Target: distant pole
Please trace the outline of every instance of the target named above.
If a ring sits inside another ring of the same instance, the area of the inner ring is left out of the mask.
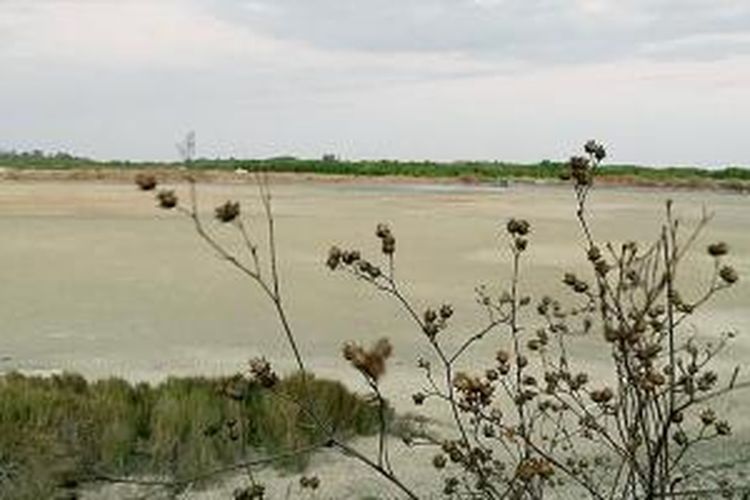
[[[186,166],[189,166],[195,157],[196,147],[196,136],[195,132],[191,130],[186,135],[183,140],[176,144],[179,154]]]

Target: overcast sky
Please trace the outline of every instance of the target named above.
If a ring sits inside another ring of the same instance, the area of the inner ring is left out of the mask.
[[[314,157],[330,152],[349,158],[458,159],[498,159],[520,161],[566,158],[590,137],[608,143],[613,162],[715,165],[750,164],[750,0],[0,0],[0,148],[63,150],[99,158],[170,159],[176,156],[175,142],[189,130],[197,131],[199,156],[265,157],[284,154]]]

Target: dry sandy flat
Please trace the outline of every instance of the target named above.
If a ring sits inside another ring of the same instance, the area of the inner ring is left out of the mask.
[[[152,196],[122,182],[6,182],[0,183],[0,266],[1,368],[31,371],[75,370],[93,378],[114,375],[136,380],[158,380],[170,374],[232,373],[242,369],[247,358],[263,353],[283,371],[292,368],[288,351],[268,303],[253,286],[230,269],[197,239],[188,221],[174,213],[157,210]],[[313,183],[287,181],[272,186],[284,289],[292,322],[309,365],[319,375],[340,378],[356,389],[364,389],[340,356],[340,346],[349,339],[367,343],[388,335],[396,348],[384,390],[400,411],[411,410],[410,395],[422,386],[415,359],[431,354],[418,332],[394,303],[362,284],[328,271],[322,263],[331,244],[358,248],[376,260],[380,251],[372,230],[379,221],[390,222],[398,241],[396,272],[419,309],[451,302],[456,310],[454,327],[444,333],[447,344],[454,345],[484,322],[474,298],[474,286],[485,284],[498,293],[508,287],[509,257],[501,229],[510,217],[526,217],[533,226],[530,249],[523,265],[522,290],[536,296],[565,294],[559,279],[565,269],[586,270],[570,190],[557,186],[512,186],[506,189],[446,184],[365,182]],[[704,207],[716,214],[711,225],[696,245],[683,281],[686,290],[706,280],[712,265],[704,250],[706,244],[720,239],[732,245],[731,261],[744,278],[739,285],[712,303],[710,316],[698,313],[686,329],[705,336],[734,328],[740,336],[721,361],[726,368],[750,360],[750,197],[706,191],[672,192],[627,188],[606,188],[593,191],[591,202],[593,231],[600,241],[651,240],[659,231],[665,198],[674,198],[677,213],[689,225],[699,217]],[[200,186],[200,200],[209,220],[211,207],[228,199],[239,199],[254,231],[264,234],[254,185],[237,182]],[[360,468],[322,455],[321,475],[338,484],[336,498],[347,498],[352,476]],[[606,373],[607,349],[598,337],[577,340],[573,352],[598,374]],[[465,366],[476,369],[486,366],[497,347],[508,344],[508,337],[500,332],[468,354]],[[212,231],[234,248],[243,248],[228,228],[209,222]],[[738,415],[750,409],[750,393],[727,405]],[[378,490],[378,482],[371,479],[356,483],[366,491]],[[736,422],[739,439],[745,439],[747,422]]]

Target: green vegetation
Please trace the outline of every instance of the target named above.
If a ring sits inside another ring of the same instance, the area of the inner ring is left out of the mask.
[[[276,454],[320,443],[323,431],[309,423],[294,400],[303,394],[300,376],[286,377],[270,392],[241,378],[171,378],[155,387],[144,383],[133,385],[118,378],[91,382],[76,374],[47,377],[29,377],[18,374],[9,374],[0,378],[0,498],[49,498],[64,485],[72,486],[103,475],[150,475],[182,480],[237,462],[253,454]],[[349,392],[338,382],[308,379],[307,389],[320,413],[329,419],[342,436],[376,433],[378,424],[377,408],[366,400]],[[297,456],[282,464],[294,468],[304,466],[305,456]]]
[[[191,168],[198,170],[232,171],[239,169],[255,171],[284,172],[363,176],[383,176],[387,175],[434,178],[458,178],[475,181],[492,181],[502,179],[557,179],[567,169],[567,163],[544,160],[538,163],[524,164],[490,161],[468,161],[446,162],[420,161],[372,160],[351,161],[341,160],[327,154],[325,159],[300,159],[286,156],[267,159],[248,160],[230,159],[197,159],[191,162]],[[730,167],[714,170],[686,167],[655,168],[631,165],[608,165],[602,167],[597,175],[601,178],[623,179],[630,182],[650,184],[677,183],[681,185],[694,186],[718,181],[728,187],[738,187],[730,183],[750,181],[750,168]],[[21,169],[128,169],[175,168],[181,164],[172,162],[143,162],[113,161],[103,162],[77,157],[64,153],[49,155],[37,151],[30,153],[0,153],[0,166]]]
[[[5,152],[0,149],[0,166],[14,168],[48,168],[53,169],[76,168],[83,168],[96,165],[96,161],[72,155],[64,152],[52,153],[46,153],[40,150],[35,150],[28,152]]]

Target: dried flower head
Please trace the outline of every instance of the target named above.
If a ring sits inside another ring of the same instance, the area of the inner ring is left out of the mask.
[[[390,235],[391,235],[391,231],[388,225],[384,223],[379,223],[376,227],[376,231],[375,233],[378,238],[382,239]]]
[[[391,231],[388,225],[383,223],[379,223],[376,228],[375,234],[381,240],[382,244],[382,252],[387,255],[392,255],[395,251],[396,240]]]
[[[575,182],[576,186],[589,186],[592,182],[593,176],[589,159],[582,156],[575,156],[570,159],[568,166],[570,178],[571,176]]]
[[[272,369],[271,365],[264,357],[250,359],[249,363],[250,371],[252,378],[264,388],[272,388],[278,383],[279,379],[278,377]]]
[[[228,201],[215,209],[215,218],[223,223],[227,223],[231,222],[237,218],[240,214],[240,206],[239,202]]]
[[[171,209],[178,205],[178,198],[173,190],[161,190],[157,193],[156,198],[160,207],[166,209]]]
[[[426,323],[431,323],[436,321],[438,316],[436,312],[432,309],[428,309],[424,312],[423,316],[425,324]]]
[[[711,390],[715,385],[718,381],[718,376],[715,372],[711,371],[705,371],[697,380],[697,386],[699,390],[705,392]]]
[[[700,415],[701,422],[705,426],[710,426],[715,422],[716,418],[716,413],[711,409],[709,408],[702,411]]]
[[[710,256],[717,257],[722,256],[728,254],[729,250],[728,244],[724,242],[718,242],[710,245],[706,248]]]
[[[603,276],[605,276],[611,269],[610,265],[604,260],[602,259],[595,262],[595,269],[598,275]]]
[[[605,388],[600,390],[592,390],[590,393],[590,397],[592,401],[598,404],[604,404],[610,401],[614,396],[613,391],[609,388]]]
[[[596,262],[602,258],[601,250],[596,246],[591,246],[587,252],[588,259],[592,262]]]
[[[448,304],[445,304],[441,306],[440,311],[440,315],[441,319],[446,320],[450,318],[453,314],[453,310],[452,306]]]
[[[256,483],[246,488],[238,488],[233,492],[233,496],[234,500],[263,500],[265,497],[265,486],[258,483]]]
[[[300,486],[304,489],[317,490],[320,485],[320,479],[316,476],[302,476],[300,479]]]
[[[460,483],[458,478],[454,477],[449,477],[445,479],[443,491],[444,495],[451,496],[455,495],[457,490]]]
[[[376,342],[370,350],[366,350],[361,346],[354,343],[348,343],[344,345],[343,352],[344,358],[350,362],[354,368],[361,372],[366,377],[373,382],[377,382],[381,376],[385,373],[385,366],[386,360],[392,355],[392,346],[387,338],[382,338]]]
[[[680,446],[686,446],[688,443],[688,439],[687,435],[684,431],[680,430],[678,430],[678,431],[674,433],[673,438],[676,444]]]
[[[355,268],[357,272],[367,278],[375,279],[381,276],[382,272],[380,268],[376,266],[365,260],[360,260],[355,262]]]
[[[513,218],[507,224],[506,228],[509,234],[516,236],[526,236],[530,231],[531,227],[529,222],[525,220],[521,219],[517,219]]]
[[[463,372],[458,372],[454,378],[453,385],[461,396],[463,405],[466,409],[476,406],[488,406],[491,402],[495,387],[490,382],[477,377],[471,376]]]
[[[154,175],[140,172],[135,177],[135,183],[141,190],[146,191],[154,190],[157,185],[157,180]]]
[[[342,251],[336,246],[332,246],[329,251],[327,260],[326,261],[326,265],[332,270],[336,270],[341,262],[342,256]]]
[[[431,308],[426,309],[423,314],[423,325],[422,329],[429,339],[433,339],[438,333],[442,329],[446,328],[448,319],[453,313],[452,307],[449,305],[443,305],[438,312]]]
[[[715,429],[718,435],[722,436],[726,436],[730,434],[731,434],[731,428],[730,424],[726,421],[718,421],[715,425]]]
[[[549,462],[541,458],[529,458],[522,461],[518,466],[516,470],[516,477],[523,482],[529,482],[538,476],[543,479],[549,479],[554,473],[554,469]]]
[[[382,239],[382,252],[387,255],[391,255],[395,253],[396,241],[394,236],[390,235]]]
[[[499,350],[496,354],[496,360],[501,364],[506,364],[508,363],[510,359],[510,355],[507,351],[503,350]]]
[[[341,260],[342,260],[344,264],[349,265],[353,264],[361,259],[361,255],[359,251],[355,250],[351,250],[347,251],[344,251],[341,256]]]
[[[584,146],[584,151],[588,154],[592,156],[599,162],[603,160],[606,156],[606,150],[604,146],[598,143],[594,140],[589,140]]]
[[[729,266],[724,266],[719,270],[719,275],[725,283],[730,285],[735,283],[739,280],[739,276],[737,272],[733,267]]]

